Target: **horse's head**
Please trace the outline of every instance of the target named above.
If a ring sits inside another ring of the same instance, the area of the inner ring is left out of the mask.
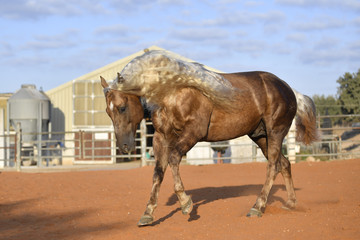
[[[104,89],[105,96],[106,100],[106,111],[113,123],[115,133],[117,142],[117,146],[122,153],[129,153],[134,149],[135,145],[135,136],[138,125],[143,118],[143,108],[140,101],[139,97],[131,94],[126,94],[121,92],[117,90],[111,89],[104,78],[100,77],[101,79],[101,84]]]

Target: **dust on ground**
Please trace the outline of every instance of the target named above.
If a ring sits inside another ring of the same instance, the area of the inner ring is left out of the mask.
[[[155,213],[156,220],[152,226],[138,228],[136,225],[144,210],[150,194],[153,167],[146,167],[127,170],[112,170],[46,173],[28,173],[4,172],[0,174],[0,239],[6,240],[11,239],[54,239],[58,240],[77,239],[156,239],[160,240],[175,239],[259,239],[304,239],[308,240],[331,239],[360,239],[360,160],[360,159],[338,161],[309,163],[305,162],[292,165],[294,182],[298,201],[297,210],[289,211],[282,208],[287,196],[281,175],[278,176],[271,192],[266,210],[262,218],[247,218],[246,214],[254,203],[265,180],[266,163],[250,163],[234,165],[230,164],[199,166],[181,165],[181,174],[187,193],[192,196],[194,206],[192,214],[183,216],[173,190],[171,171],[167,171],[160,193],[158,208]]]

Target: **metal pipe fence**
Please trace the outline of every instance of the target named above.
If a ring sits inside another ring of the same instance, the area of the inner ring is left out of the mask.
[[[136,135],[136,147],[132,153],[124,155],[119,153],[116,146],[116,140],[112,129],[98,130],[84,130],[63,132],[22,133],[21,128],[9,134],[0,135],[3,144],[0,148],[0,168],[16,168],[20,170],[25,167],[43,167],[88,164],[114,164],[136,160],[140,161],[139,166],[150,165],[155,162],[152,148],[153,128],[152,123],[143,120]],[[322,133],[321,140],[310,145],[306,146],[295,141],[295,134],[291,131],[285,139],[283,145],[282,152],[291,162],[308,161],[320,161],[337,159],[360,158],[360,121],[346,126],[319,126]],[[237,139],[215,144],[207,143],[199,143],[190,150],[183,160],[184,163],[199,165],[203,164],[257,162],[266,160],[261,151],[247,136]],[[37,135],[36,140],[26,142],[22,140],[26,134]],[[326,118],[346,118],[347,114],[339,116],[319,116],[318,120]],[[360,118],[360,115],[351,115],[351,119]]]

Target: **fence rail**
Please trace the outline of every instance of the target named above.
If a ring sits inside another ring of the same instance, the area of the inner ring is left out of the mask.
[[[136,137],[136,148],[131,154],[123,155],[117,151],[115,138],[112,130],[92,131],[53,132],[31,133],[22,133],[20,126],[17,131],[6,134],[0,135],[0,168],[15,168],[20,169],[26,166],[41,167],[83,164],[114,164],[128,161],[141,160],[141,165],[153,164],[154,160],[152,149],[153,128],[151,122],[142,121]],[[291,130],[284,142],[282,151],[293,163],[305,160],[318,161],[323,160],[353,158],[360,158],[360,123],[356,123],[350,126],[319,126],[322,133],[322,139],[309,146],[304,145],[295,141],[295,134]],[[198,143],[184,158],[184,162],[191,164],[207,164],[223,162],[239,163],[266,160],[261,151],[249,138],[243,137],[238,139],[215,145],[208,143]],[[329,118],[359,118],[360,115],[319,116],[317,120]],[[22,140],[26,134],[36,135],[36,140],[26,142]],[[220,154],[217,150],[220,146],[223,150]]]

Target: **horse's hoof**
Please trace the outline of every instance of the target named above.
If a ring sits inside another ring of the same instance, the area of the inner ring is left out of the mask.
[[[296,201],[290,200],[288,200],[282,208],[288,210],[292,210],[296,208]]]
[[[148,215],[143,215],[140,219],[137,225],[140,227],[141,226],[146,226],[151,224],[151,222],[152,224],[154,220],[152,216]]]
[[[259,210],[255,208],[251,208],[248,214],[247,213],[247,217],[253,217],[257,216],[255,217],[260,217],[262,216],[262,212]]]
[[[181,206],[182,212],[182,214],[186,215],[190,213],[192,211],[193,207],[193,203],[191,197],[189,197],[189,199],[187,203]]]
[[[295,209],[295,206],[284,205],[283,204],[282,209],[286,210],[291,211]]]

